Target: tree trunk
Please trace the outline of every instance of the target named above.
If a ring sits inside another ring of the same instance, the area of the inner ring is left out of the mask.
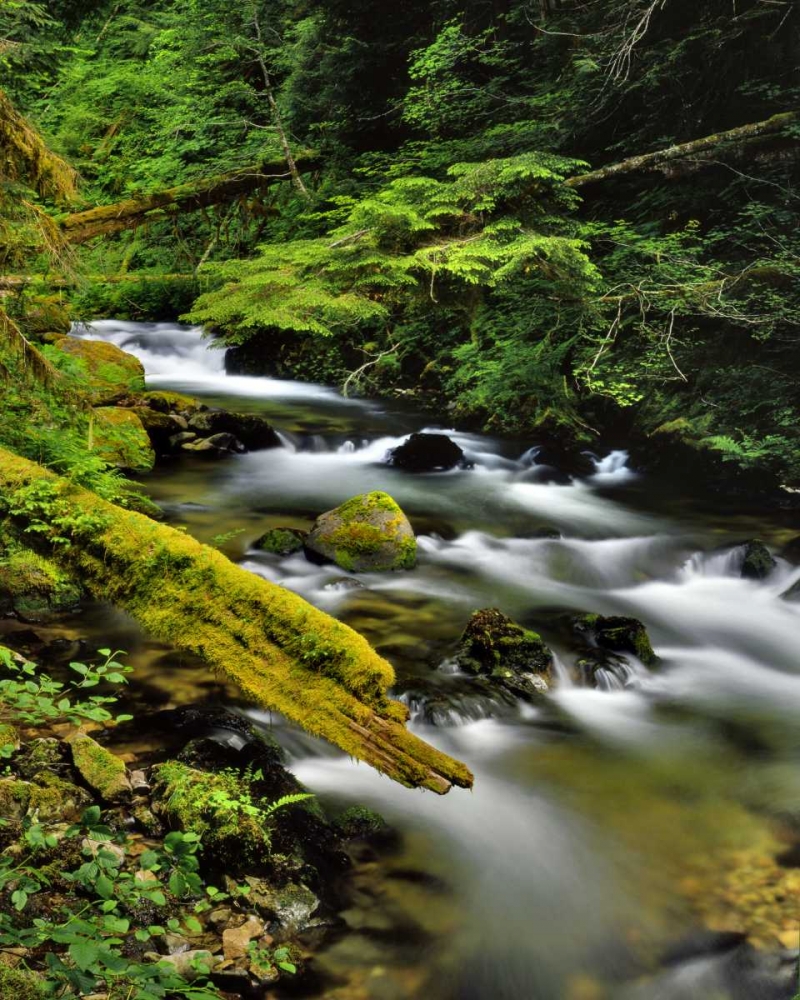
[[[255,7],[253,13],[253,26],[255,30],[257,46],[254,51],[261,72],[272,119],[276,129],[293,184],[297,190],[306,200],[310,200],[310,196],[299,173],[291,148],[280,110],[275,99],[270,74],[265,60],[263,39],[260,21]]]
[[[565,183],[570,187],[581,188],[627,174],[645,172],[661,169],[679,160],[689,160],[693,157],[705,157],[709,152],[716,151],[721,156],[731,149],[765,136],[779,134],[789,126],[800,121],[800,112],[787,112],[775,115],[764,121],[748,124],[726,131],[654,152],[633,157],[588,173],[569,178]],[[713,161],[706,160],[706,166]]]
[[[470,788],[473,780],[468,768],[406,731],[407,708],[385,696],[395,677],[392,669],[359,634],[286,590],[234,565],[219,552],[176,530],[116,506],[25,459],[0,449],[0,510],[9,526],[31,544],[30,527],[52,557],[81,579],[97,597],[122,607],[153,636],[194,654],[235,683],[254,704],[280,712],[307,731],[325,739],[404,785],[425,787],[443,795],[454,784]]]
[[[103,236],[167,218],[174,215],[198,210],[212,205],[230,202],[239,197],[291,176],[282,159],[239,169],[231,172],[190,182],[144,196],[67,215],[60,220],[60,226],[69,243],[79,244],[98,236]],[[295,171],[301,166],[312,170],[319,164],[315,154],[303,153],[293,161]]]

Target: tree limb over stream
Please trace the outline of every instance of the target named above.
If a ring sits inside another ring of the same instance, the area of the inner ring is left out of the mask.
[[[223,554],[175,529],[119,507],[25,459],[0,448],[0,512],[14,531],[23,534],[27,545],[37,538],[56,560],[83,581],[96,597],[122,607],[153,636],[195,655],[236,684],[247,698],[263,708],[278,711],[313,735],[320,736],[402,784],[446,793],[453,784],[470,788],[473,778],[467,767],[406,731],[406,706],[387,698],[386,692],[395,679],[393,669],[359,634],[289,591],[234,565]]]

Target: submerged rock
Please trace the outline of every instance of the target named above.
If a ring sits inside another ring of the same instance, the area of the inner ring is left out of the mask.
[[[253,548],[283,557],[288,556],[303,549],[308,533],[297,529],[280,527],[268,530],[253,543]]]
[[[447,471],[457,467],[465,467],[465,458],[463,450],[445,434],[414,433],[401,445],[393,449],[389,454],[389,463],[398,468],[415,473],[439,471]]]
[[[765,579],[778,564],[764,543],[756,538],[745,543],[744,555],[741,570],[741,577],[748,579]]]
[[[488,677],[514,695],[531,700],[547,692],[553,663],[552,654],[537,632],[523,628],[496,608],[476,611],[471,617],[461,637],[455,660],[461,669],[476,675]]]
[[[408,519],[394,500],[385,492],[372,492],[354,497],[338,507],[321,515],[316,521],[305,542],[307,552],[330,561],[351,572],[371,572],[412,569],[416,562],[416,537]]]

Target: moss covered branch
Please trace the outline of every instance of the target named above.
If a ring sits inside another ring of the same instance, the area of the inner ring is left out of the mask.
[[[242,168],[226,173],[204,178],[142,196],[68,215],[60,219],[60,225],[66,239],[74,245],[99,237],[130,229],[175,215],[199,210],[214,205],[233,201],[242,196],[290,178],[285,161],[280,160]],[[297,154],[295,160],[298,170],[313,170],[318,162],[314,153]]]
[[[766,136],[774,136],[784,132],[791,126],[800,122],[800,112],[791,111],[775,115],[768,119],[743,125],[728,131],[718,133],[650,153],[632,157],[591,172],[570,178],[565,183],[572,188],[582,188],[620,176],[635,173],[643,173],[661,169],[680,161],[689,161],[715,151],[720,155]]]
[[[392,668],[360,635],[290,592],[234,565],[222,554],[179,531],[120,508],[18,456],[0,449],[0,511],[13,531],[41,541],[60,564],[75,574],[99,598],[113,602],[130,613],[150,634],[198,656],[233,681],[254,704],[280,712],[312,734],[322,737],[404,785],[425,787],[444,794],[454,784],[469,787],[473,779],[467,768],[405,730],[406,707],[387,698],[386,691],[395,679]]]

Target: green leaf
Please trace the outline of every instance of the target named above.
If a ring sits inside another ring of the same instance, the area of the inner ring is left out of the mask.
[[[110,878],[105,874],[101,874],[97,879],[95,883],[95,889],[100,896],[104,899],[109,899],[113,896],[114,890],[114,884]]]
[[[187,888],[186,879],[180,871],[174,871],[170,876],[168,884],[170,892],[179,899],[185,895]]]
[[[87,971],[98,959],[100,952],[99,947],[91,941],[85,940],[81,940],[70,945],[68,949],[68,953],[80,971]]]

